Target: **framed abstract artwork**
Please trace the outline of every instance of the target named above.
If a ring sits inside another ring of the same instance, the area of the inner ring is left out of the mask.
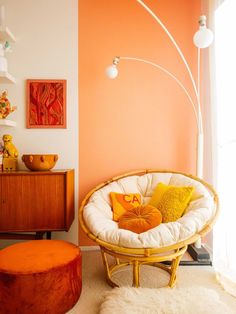
[[[66,80],[55,80],[33,79],[29,79],[27,82],[27,128],[66,128]]]

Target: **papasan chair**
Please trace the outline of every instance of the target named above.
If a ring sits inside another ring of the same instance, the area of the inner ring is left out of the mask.
[[[148,265],[156,266],[168,272],[170,276],[168,286],[173,287],[176,282],[176,274],[181,258],[186,251],[189,244],[195,243],[196,241],[210,231],[218,215],[218,198],[216,193],[210,185],[197,177],[179,172],[154,170],[142,170],[124,174],[113,178],[99,185],[89,192],[81,204],[79,212],[79,218],[80,224],[87,236],[94,241],[100,246],[102,258],[105,269],[107,282],[113,287],[119,286],[112,280],[112,276],[118,269],[129,265],[133,265],[133,287],[139,287],[140,283],[140,266],[145,264]],[[167,186],[186,187],[193,187],[193,193],[184,214],[180,218],[175,221],[161,224],[142,233],[137,233],[120,228],[117,222],[113,220],[112,205],[110,195],[111,192],[122,193],[140,193],[142,204],[147,204],[150,200],[153,194],[154,188],[161,182]],[[107,255],[114,257],[111,265]]]

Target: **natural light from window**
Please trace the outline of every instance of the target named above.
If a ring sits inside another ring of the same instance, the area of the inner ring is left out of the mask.
[[[218,164],[217,168],[218,173],[217,188],[220,200],[221,214],[214,235],[214,251],[221,267],[225,269],[229,277],[236,279],[236,226],[235,222],[236,218],[236,161],[236,73],[236,21],[235,17],[236,9],[236,0],[225,0],[221,6],[217,9],[215,19],[216,75],[217,114],[217,124]]]

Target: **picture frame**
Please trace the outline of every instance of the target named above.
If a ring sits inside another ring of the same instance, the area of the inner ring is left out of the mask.
[[[66,128],[66,92],[67,84],[66,80],[52,79],[29,79],[26,81],[27,91],[26,121],[27,128]]]

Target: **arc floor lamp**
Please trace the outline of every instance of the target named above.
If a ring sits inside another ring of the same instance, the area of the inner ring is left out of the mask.
[[[113,79],[117,77],[118,73],[118,69],[117,67],[120,61],[131,61],[142,62],[155,67],[157,69],[163,72],[176,82],[185,93],[193,110],[195,116],[197,127],[197,141],[196,172],[197,176],[201,178],[203,175],[203,161],[204,145],[203,126],[201,105],[200,98],[200,59],[201,49],[206,48],[210,46],[213,40],[213,34],[211,30],[206,27],[206,18],[204,15],[199,17],[199,30],[194,34],[193,41],[198,50],[198,59],[197,84],[195,81],[191,70],[189,66],[183,53],[175,40],[167,28],[160,19],[144,2],[140,0],[136,0],[156,21],[160,25],[171,41],[176,49],[182,60],[189,75],[192,85],[194,92],[194,100],[190,95],[189,91],[179,79],[172,72],[158,64],[141,58],[124,56],[114,57],[113,64],[106,69],[106,73],[109,78]]]

